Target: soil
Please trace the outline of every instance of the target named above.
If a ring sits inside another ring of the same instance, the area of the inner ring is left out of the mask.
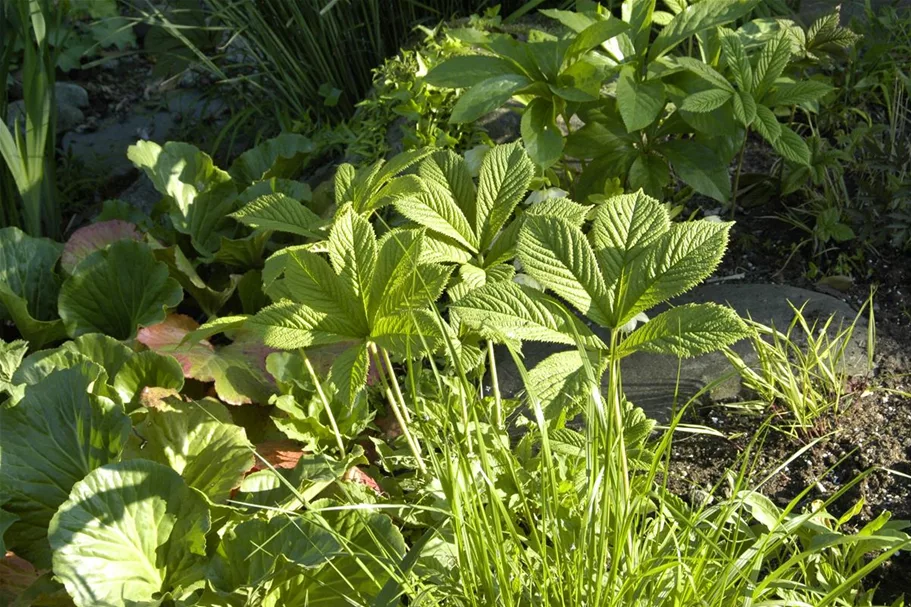
[[[810,488],[798,505],[798,511],[815,500],[835,499],[828,510],[838,517],[862,498],[865,505],[853,524],[855,529],[887,510],[894,519],[911,521],[911,299],[911,253],[880,251],[870,256],[864,277],[842,285],[843,291],[807,278],[808,260],[802,249],[790,256],[802,235],[772,215],[777,211],[766,206],[762,209],[739,211],[728,252],[715,278],[785,284],[819,290],[841,298],[859,310],[875,287],[874,310],[876,331],[875,370],[870,377],[852,378],[838,407],[807,431],[787,432],[784,412],[773,412],[771,420],[723,405],[690,410],[682,421],[718,429],[725,437],[685,434],[673,446],[669,486],[683,497],[721,486],[725,472],[746,459],[751,463],[750,477],[755,483],[772,475],[760,490],[783,507]],[[879,584],[876,602],[888,604],[903,593],[911,597],[911,554],[900,554],[879,571],[873,582]],[[754,148],[746,165],[768,170],[761,151]],[[781,464],[809,445],[808,449],[778,472]],[[704,213],[716,212],[707,203]]]

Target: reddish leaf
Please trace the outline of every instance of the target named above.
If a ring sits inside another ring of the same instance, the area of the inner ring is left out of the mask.
[[[375,480],[356,466],[352,466],[345,474],[342,480],[356,483],[364,485],[373,490],[376,494],[380,495],[383,493],[381,488]]]
[[[293,469],[304,454],[298,442],[287,440],[279,440],[260,443],[256,445],[256,451],[259,456],[256,460],[251,472],[255,472],[266,468],[260,457],[267,461],[275,468]]]
[[[72,274],[78,264],[95,251],[102,249],[113,243],[124,239],[141,240],[141,235],[134,224],[121,220],[114,219],[85,226],[76,230],[71,236],[65,245],[61,258],[61,266],[67,274]]]

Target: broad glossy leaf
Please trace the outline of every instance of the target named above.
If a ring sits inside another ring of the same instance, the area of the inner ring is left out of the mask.
[[[324,224],[323,220],[300,202],[282,193],[263,194],[229,216],[249,227],[290,233],[305,237],[315,238],[319,237],[318,230]]]
[[[251,235],[235,239],[221,236],[217,250],[211,261],[246,270],[252,268],[256,268],[262,265],[263,255],[271,234],[269,230],[255,230]]]
[[[255,464],[252,448],[242,427],[234,425],[225,406],[212,399],[190,402],[169,398],[146,410],[144,420],[135,427],[135,432],[143,441],[141,448],[131,448],[125,457],[148,459],[164,464],[177,471],[188,485],[202,492],[213,502],[220,503],[229,497],[233,489],[238,487],[245,474]]]
[[[691,186],[696,191],[721,202],[729,200],[731,195],[731,187],[730,176],[725,165],[713,150],[693,140],[674,139],[661,143],[660,150],[668,159],[676,172],[684,182]]]
[[[181,390],[184,385],[184,377],[180,363],[173,356],[164,356],[152,351],[144,351],[132,355],[113,377],[112,385],[120,397],[125,408],[129,412],[138,406],[144,388],[159,388]]]
[[[670,181],[670,171],[667,160],[655,154],[639,154],[630,168],[628,179],[630,189],[634,191],[641,190],[652,197],[662,197],[664,189]]]
[[[220,289],[209,285],[200,277],[195,268],[179,247],[175,246],[153,250],[156,259],[166,264],[170,272],[170,276],[193,298],[206,315],[213,316],[224,306],[234,293],[240,278],[236,275],[230,275],[227,280],[227,284],[222,284]]]
[[[164,320],[167,309],[177,306],[183,298],[183,291],[178,283],[170,277],[167,266],[156,260],[151,250],[143,244],[132,241],[119,241],[104,250],[97,251],[83,261],[75,274],[67,279],[61,288],[59,299],[59,311],[69,334],[75,337],[86,333],[100,332],[119,339],[129,339],[135,336],[139,326],[148,326]]]
[[[499,107],[521,90],[531,84],[530,80],[523,75],[512,74],[491,77],[473,86],[460,97],[453,108],[450,120],[456,123],[472,122]]]
[[[531,340],[576,345],[575,334],[579,335],[583,343],[601,344],[587,326],[557,302],[541,293],[534,291],[510,281],[503,281],[485,285],[470,292],[452,305],[451,309],[457,311],[461,322],[469,326],[485,338],[502,342]]]
[[[50,548],[47,541],[47,528],[58,507],[65,502],[74,484],[96,468],[117,460],[130,431],[130,422],[117,402],[89,393],[90,379],[75,368],[53,372],[38,384],[26,387],[24,396],[16,405],[0,407],[0,425],[3,429],[3,441],[0,450],[0,475],[4,480],[4,489],[10,499],[2,508],[20,518],[6,534],[8,547],[41,568],[50,566]]]
[[[467,88],[491,77],[520,74],[514,65],[510,62],[498,57],[481,55],[454,56],[437,65],[424,77],[425,81],[433,86],[455,88]]]
[[[626,67],[621,70],[616,87],[616,94],[619,110],[628,132],[634,132],[645,128],[652,124],[660,115],[664,109],[666,101],[665,89],[662,81],[654,80],[639,82],[636,77],[634,68]]]
[[[28,351],[29,344],[22,340],[16,340],[8,343],[4,341],[0,340],[0,392],[8,392],[14,387],[13,376]]]
[[[649,60],[653,61],[666,53],[691,36],[707,29],[735,21],[749,14],[757,4],[759,0],[714,0],[692,4],[675,16],[668,25],[664,27],[649,48]]]
[[[673,308],[653,318],[632,333],[620,346],[619,355],[624,356],[639,351],[683,357],[691,357],[714,351],[731,344],[747,336],[748,332],[746,326],[734,310],[728,307],[710,303],[703,304],[689,304]]]
[[[16,227],[7,227],[0,230],[0,282],[6,285],[10,293],[24,300],[25,308],[29,316],[39,321],[52,321],[57,317],[56,300],[60,285],[60,280],[54,270],[62,251],[62,246],[48,239],[30,237]]]
[[[564,66],[568,66],[574,63],[586,53],[629,29],[628,24],[618,18],[609,17],[604,20],[591,23],[574,37],[564,56]]]
[[[553,165],[561,156],[564,145],[564,139],[555,121],[555,110],[552,102],[542,98],[535,98],[526,108],[521,121],[521,134],[529,155],[536,164],[545,169]]]
[[[309,162],[317,148],[312,141],[303,135],[290,133],[284,133],[274,138],[268,140],[245,152],[238,157],[231,166],[229,171],[232,177],[239,183],[245,185],[258,181],[274,178],[292,178],[297,176]]]
[[[146,460],[129,460],[96,469],[74,486],[68,500],[63,503],[52,520],[48,538],[54,551],[53,566],[55,576],[62,581],[77,607],[123,607],[153,604],[168,594],[178,599],[204,584],[206,536],[210,526],[209,510],[203,495],[188,487],[178,473],[164,465]]]
[[[43,321],[35,319],[29,311],[26,299],[14,293],[6,283],[0,282],[0,307],[13,322],[21,335],[34,347],[40,347],[50,342],[57,341],[66,337],[66,330],[63,323],[60,319]]]
[[[527,217],[520,231],[518,246],[518,257],[525,269],[531,276],[599,324],[608,323],[610,305],[608,292],[591,247],[581,231],[560,217]]]
[[[254,518],[243,522],[229,529],[224,536],[213,559],[212,569],[214,587],[226,593],[243,587],[256,587],[271,577],[274,572],[289,569],[285,564],[290,563],[297,567],[312,568],[322,565],[342,551],[342,547],[318,515],[309,513],[301,515],[291,515],[281,514],[270,519]]]
[[[113,243],[124,239],[141,240],[141,236],[134,224],[116,219],[92,224],[80,228],[73,232],[64,247],[61,258],[61,267],[68,274],[72,274],[79,263],[95,251],[102,249]]]
[[[486,154],[481,166],[475,212],[475,233],[480,236],[480,250],[488,249],[499,231],[512,216],[515,208],[524,197],[534,173],[534,165],[519,143],[514,143],[495,147]]]

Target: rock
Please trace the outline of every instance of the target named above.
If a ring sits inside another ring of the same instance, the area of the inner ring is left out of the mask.
[[[718,402],[747,397],[738,375],[723,354],[718,352],[680,361],[674,357],[640,353],[628,357],[622,362],[623,385],[628,398],[655,419],[665,423],[670,417],[676,401],[681,406],[704,390],[699,402]],[[815,319],[822,325],[830,315],[834,315],[831,334],[852,323],[857,313],[846,303],[832,296],[789,286],[754,284],[717,284],[702,286],[674,300],[674,304],[712,302],[729,304],[742,315],[785,332],[794,315],[789,302],[798,308],[804,305],[803,315],[811,325]],[[866,342],[867,323],[861,318],[846,349],[841,368],[849,377],[867,373]],[[508,398],[521,393],[522,381],[506,349],[499,349],[497,357],[501,393]],[[523,346],[524,363],[529,370],[550,354],[566,349],[565,346],[528,342]],[[732,347],[750,367],[757,365],[757,356],[749,340],[742,340]],[[651,318],[661,311],[660,307],[650,311]],[[599,327],[602,339],[607,336]],[[792,337],[801,335],[798,329]]]
[[[508,102],[507,104],[480,118],[476,123],[476,125],[484,128],[492,140],[497,144],[507,143],[520,139],[521,116],[516,110],[521,106],[515,102]]]
[[[85,117],[82,111],[77,107],[70,105],[58,104],[57,113],[57,133],[62,134],[71,131],[85,122]]]
[[[162,197],[145,174],[143,173],[139,175],[138,179],[125,189],[117,198],[135,207],[144,213],[150,215],[153,208]]]
[[[55,94],[58,107],[62,105],[66,105],[78,108],[84,108],[89,106],[89,99],[87,91],[82,87],[74,83],[64,82],[57,82],[55,85]]]

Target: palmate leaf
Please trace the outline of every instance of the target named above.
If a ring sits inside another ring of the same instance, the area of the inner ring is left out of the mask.
[[[729,29],[723,28],[721,32],[721,42],[724,55],[733,74],[734,80],[741,91],[751,93],[753,86],[753,74],[752,65],[749,60],[739,36]]]
[[[365,385],[370,362],[366,343],[360,342],[345,350],[335,358],[331,366],[329,378],[344,403],[353,403]]]
[[[281,350],[291,350],[354,340],[366,337],[359,332],[344,333],[350,329],[349,325],[329,315],[315,311],[309,306],[288,301],[282,301],[265,308],[248,320],[246,324],[249,328],[261,336],[267,346]]]
[[[400,198],[412,196],[421,191],[422,183],[415,175],[396,176],[433,153],[432,147],[400,153],[387,162],[381,160],[367,167],[355,170],[353,166],[346,164],[341,165],[335,174],[335,204],[340,208],[347,202],[351,202],[355,211],[364,215],[368,215],[384,205],[393,203]]]
[[[518,243],[518,257],[526,271],[541,284],[548,288],[596,322],[606,325],[609,321],[609,294],[602,275],[598,268],[593,250],[579,229],[562,219],[554,217],[528,217],[521,228]]]
[[[323,220],[300,202],[282,193],[272,193],[258,197],[240,209],[230,214],[232,218],[249,227],[290,233],[306,237],[315,238],[319,237],[318,231],[323,225]]]
[[[747,327],[735,311],[728,307],[708,303],[703,304],[689,304],[673,308],[653,318],[632,333],[620,346],[619,355],[625,356],[638,351],[682,357],[698,356],[732,344],[748,335]]]
[[[399,356],[412,356],[442,352],[446,346],[448,327],[439,319],[434,317],[432,312],[425,310],[410,310],[396,314],[382,317],[376,321],[370,338],[377,346],[387,350]],[[450,339],[455,340],[455,336],[449,335]]]
[[[525,195],[534,172],[534,165],[519,143],[495,146],[484,158],[480,172],[476,205],[474,212],[475,232],[480,237],[480,248],[483,250],[488,248],[500,230],[512,215],[515,208]]]
[[[457,204],[451,192],[443,186],[433,181],[427,181],[424,185],[424,191],[412,198],[401,200],[396,204],[396,208],[402,215],[418,224],[457,242],[470,252],[477,253],[479,244],[476,234],[462,211]]]
[[[67,501],[62,504],[51,522],[48,538],[53,549],[53,571],[78,607],[126,607],[141,604],[154,604],[164,597],[179,599],[202,586],[205,574],[206,534],[210,527],[209,509],[202,494],[188,487],[177,472],[159,463],[138,459],[99,467],[74,485]]]
[[[64,282],[59,295],[59,311],[69,335],[75,337],[86,333],[99,332],[120,339],[129,339],[135,336],[138,326],[148,326],[164,320],[167,309],[177,306],[183,298],[183,291],[178,283],[170,277],[167,266],[157,261],[149,248],[144,244],[128,240],[120,240],[104,250],[96,251],[80,264],[75,274]]]
[[[52,560],[47,539],[47,528],[57,508],[66,501],[74,484],[96,468],[117,460],[130,431],[130,422],[118,403],[89,392],[92,379],[83,375],[78,368],[55,371],[36,385],[26,387],[24,396],[16,405],[0,407],[0,425],[3,429],[2,458],[0,462],[0,475],[4,480],[4,490],[10,498],[2,508],[20,518],[5,535],[8,547],[40,568],[47,568]]]
[[[782,32],[767,42],[760,54],[759,59],[753,77],[753,96],[763,104],[764,97],[784,71],[790,61],[792,52],[790,38],[786,32]]]
[[[338,325],[345,327],[344,334],[351,336],[364,336],[369,332],[368,323],[364,308],[351,283],[340,277],[322,256],[308,251],[297,251],[287,256],[284,275],[287,288],[291,298],[295,301],[305,304],[315,312],[333,318]]]
[[[475,201],[477,194],[477,190],[466,162],[461,156],[450,150],[443,149],[435,152],[422,162],[418,168],[418,174],[422,179],[436,183],[447,188],[458,206],[464,213],[470,226],[476,226],[475,213]]]
[[[582,355],[578,350],[574,349],[549,355],[529,371],[526,393],[529,400],[533,397],[538,400],[542,408],[545,421],[559,425],[579,412],[581,404],[589,393],[587,376],[584,369]],[[600,378],[606,366],[606,359],[595,353],[590,353],[590,360],[594,368],[596,378]]]
[[[631,67],[626,67],[621,70],[616,87],[616,95],[619,110],[627,131],[631,133],[645,128],[654,122],[659,116],[665,107],[666,99],[665,89],[663,83],[657,80],[639,82],[636,77],[635,69]]]
[[[458,313],[460,321],[479,333],[482,337],[500,342],[507,342],[528,340],[575,345],[578,334],[585,343],[603,346],[586,325],[555,301],[544,295],[510,281],[500,281],[477,288],[461,298],[450,307]]]
[[[377,262],[377,248],[376,237],[372,226],[366,219],[354,212],[350,206],[342,209],[336,217],[328,239],[328,251],[332,267],[346,286],[363,305],[359,308],[366,317],[366,303],[368,299],[370,286]]]
[[[649,47],[649,61],[653,61],[664,55],[689,37],[707,29],[732,22],[745,16],[756,6],[759,0],[715,0],[708,2],[701,2],[693,4],[674,16],[670,23],[663,28]]]
[[[165,464],[180,474],[188,485],[200,491],[215,503],[223,502],[240,483],[245,474],[254,464],[253,448],[247,439],[243,429],[233,424],[227,409],[215,400],[209,399],[189,403],[173,397],[164,399],[147,408],[142,422],[136,425],[135,432],[143,443],[127,449],[123,458],[141,458]]]

